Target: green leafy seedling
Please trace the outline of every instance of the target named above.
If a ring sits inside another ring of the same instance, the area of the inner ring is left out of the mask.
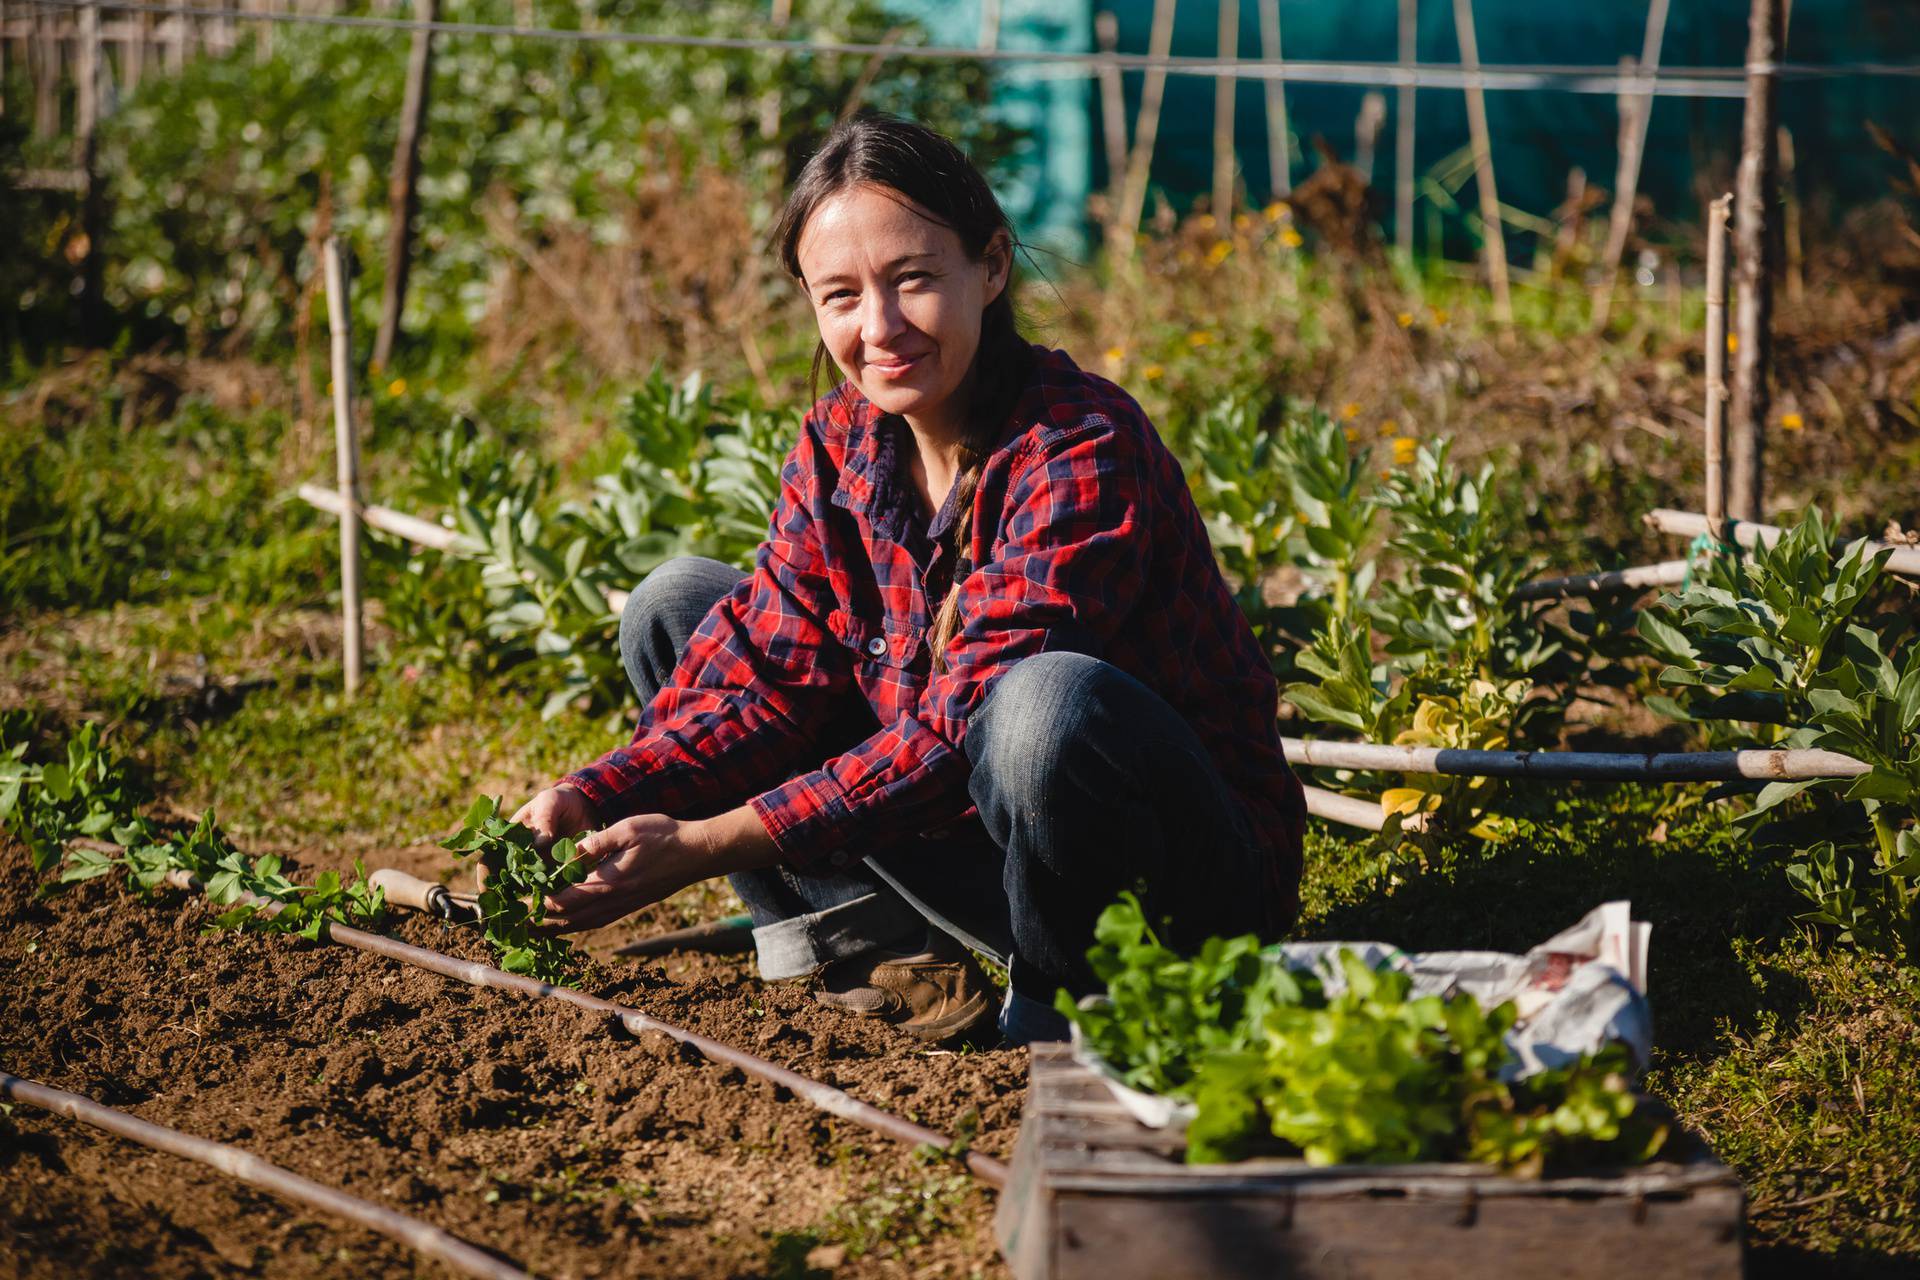
[[[442,846],[464,858],[476,858],[490,870],[487,885],[478,898],[483,933],[500,954],[500,967],[510,972],[529,975],[554,984],[566,982],[579,956],[569,942],[542,929],[546,897],[583,880],[588,869],[571,839],[558,840],[545,855],[536,848],[534,832],[501,816],[499,799],[483,795],[473,802],[463,819],[461,829]]]

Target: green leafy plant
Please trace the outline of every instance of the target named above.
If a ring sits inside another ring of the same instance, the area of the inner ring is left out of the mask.
[[[28,741],[0,744],[0,819],[27,847],[35,873],[44,875],[59,862],[66,842],[76,836],[101,837],[129,817],[139,796],[124,767],[105,745],[97,724],[89,722],[66,743],[60,759],[36,765],[27,761]]]
[[[1077,1024],[1086,1043],[1130,1085],[1192,1101],[1197,1112],[1187,1131],[1189,1162],[1233,1160],[1272,1150],[1295,1151],[1314,1164],[1468,1159],[1535,1174],[1550,1165],[1640,1162],[1658,1151],[1667,1133],[1629,1088],[1625,1050],[1618,1046],[1519,1082],[1502,1079],[1512,1060],[1504,1038],[1516,1018],[1511,1003],[1484,1010],[1471,996],[1415,996],[1410,975],[1372,967],[1351,951],[1336,952],[1340,984],[1291,972],[1253,937],[1207,940],[1193,957],[1182,957],[1160,944],[1135,897],[1125,895],[1101,915],[1089,961],[1108,987],[1108,999],[1082,1008],[1062,992],[1056,1006]]]
[[[498,798],[483,796],[475,800],[463,818],[461,828],[442,845],[460,857],[476,859],[488,868],[489,879],[478,897],[482,929],[489,942],[500,951],[500,968],[556,983],[565,982],[578,963],[579,955],[567,940],[541,930],[546,896],[582,881],[589,869],[570,839],[557,840],[546,855],[536,849],[534,832],[501,816]]]
[[[1834,929],[1839,940],[1912,961],[1920,958],[1920,646],[1913,643],[1909,613],[1878,608],[1888,601],[1885,558],[1860,539],[1834,555],[1832,526],[1814,509],[1770,547],[1711,560],[1700,580],[1665,598],[1640,618],[1640,635],[1669,664],[1658,677],[1675,695],[1648,700],[1673,717],[1702,724],[1720,745],[1826,749],[1851,756],[1868,766],[1859,777],[1775,781],[1760,790],[1748,818],[1761,822],[1758,839],[1793,851],[1787,879],[1813,906],[1802,919]]]
[[[229,845],[210,812],[188,833],[168,832],[136,812],[144,797],[91,721],[66,742],[61,760],[34,767],[27,762],[27,742],[0,745],[0,819],[27,845],[36,874],[58,872],[55,885],[77,884],[121,869],[143,894],[163,887],[173,872],[197,877],[211,902],[233,908],[215,918],[214,927],[292,933],[320,941],[330,921],[375,924],[384,913],[384,892],[367,885],[364,868],[357,860],[351,880],[327,869],[309,886],[297,884],[283,873],[284,861],[273,853],[251,858]],[[82,837],[117,850],[69,844]]]

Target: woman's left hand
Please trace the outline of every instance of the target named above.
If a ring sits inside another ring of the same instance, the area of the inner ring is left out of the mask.
[[[593,867],[584,880],[547,898],[544,922],[558,932],[572,932],[606,925],[717,872],[718,868],[710,868],[713,852],[694,837],[697,824],[657,814],[633,816],[582,837],[576,843],[576,852]]]

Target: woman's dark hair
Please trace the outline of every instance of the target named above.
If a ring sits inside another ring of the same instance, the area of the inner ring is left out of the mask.
[[[804,281],[798,254],[801,236],[814,211],[827,200],[854,187],[869,185],[898,193],[924,215],[955,232],[969,256],[979,262],[1002,243],[1009,257],[1009,278],[997,297],[983,309],[980,339],[968,381],[971,390],[953,497],[956,513],[949,550],[953,579],[929,636],[936,670],[943,664],[945,648],[959,628],[958,588],[972,568],[966,559],[971,536],[973,500],[987,455],[1028,378],[1032,354],[1018,327],[1013,301],[1012,258],[1017,245],[1010,222],[984,177],[953,142],[936,131],[900,118],[874,111],[840,122],[804,167],[776,221],[772,239],[784,268],[796,281]],[[829,355],[823,342],[816,347],[812,371],[814,393]]]

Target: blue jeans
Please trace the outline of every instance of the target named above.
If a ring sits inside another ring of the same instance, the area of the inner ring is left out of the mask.
[[[732,875],[731,884],[752,915],[762,976],[788,977],[886,945],[917,949],[929,923],[1007,967],[1012,983],[1001,1026],[1014,1041],[1059,1037],[1065,1027],[1050,1008],[1057,989],[1083,994],[1098,988],[1085,958],[1097,916],[1123,889],[1134,889],[1170,944],[1192,946],[1209,935],[1260,932],[1264,921],[1262,862],[1243,808],[1184,719],[1148,687],[1106,662],[1073,652],[1048,652],[1021,661],[1002,676],[968,725],[969,790],[980,817],[952,832],[868,857],[859,865],[820,874],[779,867]],[[623,662],[644,705],[664,685],[699,621],[744,575],[720,562],[690,557],[663,563],[630,594],[619,634]],[[864,739],[880,727],[870,708],[856,696],[820,740],[822,761]]]

